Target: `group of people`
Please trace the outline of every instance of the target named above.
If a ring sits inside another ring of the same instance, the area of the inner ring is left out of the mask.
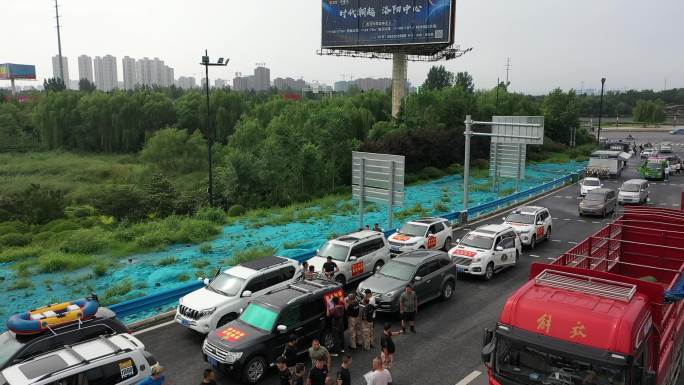
[[[165,385],[164,367],[160,365],[155,365],[151,371],[151,375],[142,381],[137,384],[139,385]],[[200,383],[202,385],[217,385],[215,378],[215,372],[211,369],[204,369],[202,379]]]
[[[299,354],[298,338],[295,334],[290,336],[282,354],[276,361],[281,385],[351,385],[351,368],[353,359],[345,350],[345,317],[349,336],[349,350],[356,350],[362,347],[367,352],[375,346],[374,327],[376,311],[375,301],[370,290],[364,290],[363,297],[359,300],[353,292],[343,299],[334,296],[328,305],[327,312],[328,320],[334,340],[334,351],[329,351],[321,343],[319,339],[314,339],[307,351],[311,364],[308,374],[305,365],[300,359]],[[392,330],[391,323],[385,323],[380,341],[380,353],[372,359],[372,370],[363,376],[368,385],[388,385],[392,383],[391,369],[393,364],[396,347],[392,337],[406,333],[408,327],[415,334],[415,316],[417,309],[417,296],[409,284],[400,298],[401,330]],[[340,365],[336,372],[332,373],[333,357],[341,357]]]

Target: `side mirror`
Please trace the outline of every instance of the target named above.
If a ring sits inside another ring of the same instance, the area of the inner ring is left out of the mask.
[[[414,282],[415,281],[417,282],[422,280],[422,277],[421,276],[417,276],[414,278]]]
[[[460,243],[461,241],[461,240],[459,237],[457,240],[456,238],[456,243]]]
[[[355,256],[350,256],[349,260],[352,261],[356,261],[357,259],[357,257]]]
[[[505,223],[506,220],[506,217],[502,217],[502,219]]]
[[[277,329],[278,332],[282,334],[283,333],[287,332],[287,326],[280,324],[282,325],[278,325],[276,329]]]
[[[491,361],[491,356],[495,348],[495,344],[494,333],[492,329],[486,328],[483,334],[483,347],[481,353],[481,358],[484,364],[488,366]]]
[[[496,246],[495,250],[498,251],[502,251],[504,250],[503,246],[499,245],[497,246]]]
[[[248,298],[246,297],[250,297],[252,296],[252,292],[248,290],[245,290],[244,292],[243,290],[242,297]]]
[[[244,308],[240,308],[239,310],[239,314],[242,314],[244,310]]]
[[[204,278],[203,281],[204,285],[207,286],[210,284],[211,280],[208,278]]]

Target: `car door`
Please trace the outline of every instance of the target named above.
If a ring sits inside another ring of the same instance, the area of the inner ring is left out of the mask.
[[[421,277],[420,281],[416,281],[414,285],[416,293],[417,293],[419,302],[424,302],[435,297],[436,293],[438,293],[440,289],[440,283],[438,279],[436,279],[437,273],[439,269],[439,264],[438,260],[429,260],[424,262],[417,270],[415,277]]]
[[[438,236],[439,230],[437,229],[443,229],[443,226],[442,226],[438,228],[439,223],[435,223],[428,228],[425,244],[425,248],[428,249],[436,249],[439,243]]]
[[[541,212],[537,214],[536,213],[534,225],[535,227],[535,234],[536,240],[538,240],[542,239],[545,235],[545,227],[543,213]]]
[[[383,260],[383,264],[385,262],[383,257],[382,252],[384,245],[382,238],[374,238],[368,242],[368,246],[369,250],[365,258],[366,262],[364,266],[364,274],[371,274],[374,272],[373,270],[379,260]]]
[[[608,205],[608,211],[613,212],[615,208],[616,202],[616,195],[614,191],[609,191],[607,195]]]
[[[500,235],[495,238],[495,240],[493,244],[494,245],[492,251],[492,263],[493,261],[496,267],[500,266],[505,263],[505,262],[507,258],[505,254],[505,249],[502,251],[497,250],[497,246],[501,246],[503,247],[502,241],[502,237]],[[483,264],[483,266],[485,265],[487,264]]]
[[[504,249],[502,259],[505,257],[505,260],[503,260],[503,264],[510,265],[514,265],[516,262],[516,241],[515,243],[516,236],[514,232],[510,231],[503,235],[502,240],[502,245]]]
[[[299,337],[304,329],[301,319],[301,308],[300,303],[296,302],[286,306],[280,313],[276,323],[276,330],[273,330],[274,335],[269,346],[271,355],[271,361],[275,361],[276,358],[283,354],[286,345],[291,334],[293,334]],[[277,326],[285,325],[288,329],[284,332],[277,332]]]
[[[371,264],[367,257],[370,250],[368,241],[364,241],[353,246],[350,253],[350,259],[348,263],[348,271],[346,272],[348,281],[359,278],[372,268],[367,266]],[[357,260],[351,261],[352,256],[356,257]]]

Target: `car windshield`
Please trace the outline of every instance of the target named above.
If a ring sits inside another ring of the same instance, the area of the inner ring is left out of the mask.
[[[390,261],[381,268],[378,273],[382,275],[404,281],[408,281],[411,279],[415,269],[415,266],[401,262],[395,261]]]
[[[497,334],[496,355],[496,372],[500,375],[514,380],[518,383],[536,385],[615,385],[624,384],[626,370],[622,367],[592,360],[582,357],[577,357],[540,348],[530,344],[512,340]]]
[[[639,192],[640,190],[640,185],[631,183],[626,183],[622,186],[621,190],[625,192]]]
[[[494,239],[493,238],[471,233],[469,233],[460,241],[460,245],[474,248],[483,249],[491,249]]]
[[[224,295],[229,296],[236,296],[239,292],[243,285],[245,281],[244,279],[236,277],[227,273],[222,273],[217,276],[208,286],[209,289]]]
[[[400,233],[412,236],[424,237],[426,234],[428,228],[427,226],[408,223],[407,222],[398,232]]]
[[[239,320],[253,327],[269,332],[273,329],[274,324],[278,316],[277,312],[269,308],[259,304],[254,303],[250,303],[240,316]]]
[[[603,202],[604,200],[604,194],[600,193],[593,193],[595,194],[589,193],[591,194],[587,194],[585,198],[586,201],[597,202]]]
[[[651,162],[647,163],[647,168],[651,169],[658,170],[662,168],[662,163],[660,162]]]
[[[334,260],[345,262],[349,253],[349,247],[330,242],[326,242],[326,244],[319,250],[318,255],[325,258],[330,257]]]
[[[534,222],[534,215],[528,214],[516,213],[512,213],[514,214],[510,214],[506,219],[506,222],[518,223],[527,224],[533,224]]]
[[[584,185],[587,186],[599,186],[600,184],[599,180],[591,179],[585,179],[583,182]]]
[[[15,354],[25,345],[17,341],[13,334],[9,332],[4,333],[0,334],[0,368],[5,366],[5,365],[9,359],[15,356]]]

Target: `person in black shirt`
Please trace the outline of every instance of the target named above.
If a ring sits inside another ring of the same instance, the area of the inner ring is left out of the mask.
[[[316,362],[315,366],[310,370],[308,378],[307,385],[325,385],[325,381],[328,376],[328,369],[326,365],[324,359],[319,358]]]
[[[200,385],[217,385],[215,381],[215,375],[213,370],[211,369],[205,369],[203,375],[203,380]]]
[[[394,333],[391,329],[391,323],[385,323],[384,328],[383,334],[380,342],[382,351],[381,356],[383,367],[386,369],[391,369],[396,348],[392,338],[393,335],[399,335],[403,333],[400,331]]]
[[[286,366],[294,376],[295,373],[295,366],[297,362],[298,358],[298,354],[297,337],[294,335],[290,335],[288,341],[287,345],[285,347],[283,354],[286,360]]]
[[[340,297],[333,297],[332,300],[333,304],[333,308],[330,310],[329,314],[333,336],[335,340],[334,343],[334,349],[340,353],[344,353],[344,322],[345,310],[344,303],[340,301]]]
[[[278,371],[280,385],[291,385],[292,373],[288,369],[286,365],[286,360],[284,356],[277,357],[276,364]]]
[[[361,340],[361,336],[360,329],[361,324],[359,314],[360,316],[360,305],[358,301],[354,292],[351,292],[345,301],[346,313],[348,320],[348,330],[350,338],[350,349],[355,350],[357,346],[357,344],[362,345],[362,342],[358,343],[357,341]]]
[[[305,367],[303,363],[297,363],[295,367],[295,372],[294,376],[292,380],[292,385],[305,385],[306,378],[305,375]]]
[[[337,373],[337,385],[351,385],[351,377],[349,368],[350,368],[352,361],[352,357],[348,355],[343,355],[341,366]]]
[[[333,279],[334,274],[339,271],[337,264],[333,261],[331,256],[327,256],[327,260],[323,265],[323,269],[325,276],[329,279]]]

